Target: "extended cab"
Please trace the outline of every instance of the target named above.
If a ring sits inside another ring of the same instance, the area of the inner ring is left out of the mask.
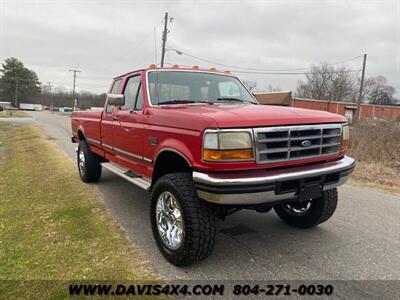
[[[307,228],[315,226],[329,219],[336,209],[338,197],[336,187],[344,183],[355,166],[355,160],[345,155],[349,144],[349,129],[345,117],[327,112],[284,107],[259,105],[255,99],[238,78],[228,73],[194,68],[158,68],[153,65],[147,69],[138,70],[114,78],[102,111],[72,112],[72,141],[78,143],[77,156],[79,175],[84,182],[98,181],[104,168],[151,192],[151,220],[154,237],[162,254],[173,264],[181,266],[195,263],[209,255],[214,245],[216,217],[223,218],[241,209],[253,209],[259,212],[267,212],[273,208],[281,219],[292,226]]]

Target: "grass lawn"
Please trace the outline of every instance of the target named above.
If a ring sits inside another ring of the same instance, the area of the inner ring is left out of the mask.
[[[21,111],[0,111],[0,118],[18,117],[30,117],[30,115],[25,112]]]
[[[85,281],[101,280],[126,281],[138,280],[158,281],[159,279],[142,252],[128,241],[124,233],[112,218],[92,188],[80,181],[76,169],[51,141],[46,140],[37,128],[0,123],[0,298],[6,299],[15,298],[52,298],[61,299],[68,294],[68,284],[64,280]],[[21,288],[21,281],[56,280],[48,283],[49,289],[40,284],[36,289]]]

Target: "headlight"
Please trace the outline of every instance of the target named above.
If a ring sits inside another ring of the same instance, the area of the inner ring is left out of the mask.
[[[344,124],[342,127],[342,135],[341,150],[344,150],[348,148],[349,146],[349,139],[350,137],[349,128],[348,124]]]
[[[203,142],[202,159],[209,161],[215,161],[238,160],[251,160],[254,158],[253,154],[253,150],[252,137],[250,132],[242,132],[206,132],[204,136]]]

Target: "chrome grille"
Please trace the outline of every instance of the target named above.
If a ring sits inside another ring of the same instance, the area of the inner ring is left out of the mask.
[[[339,152],[340,148],[342,132],[342,126],[339,124],[327,124],[323,125],[288,126],[277,127],[254,128],[256,152],[256,159],[259,164],[264,163],[286,161],[303,159],[333,154]]]

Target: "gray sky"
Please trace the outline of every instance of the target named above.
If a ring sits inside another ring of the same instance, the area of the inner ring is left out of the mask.
[[[340,61],[368,53],[366,76],[384,75],[400,94],[400,0],[384,1],[222,1],[70,1],[17,1],[0,0],[0,61],[12,55],[22,60],[26,66],[36,71],[43,83],[50,81],[56,86],[72,87],[72,73],[67,72],[71,68],[81,69],[77,83],[77,89],[101,93],[106,91],[112,77],[155,63],[155,43],[153,30],[156,25],[157,58],[160,62],[162,20],[165,10],[175,19],[171,25],[168,45],[191,55],[228,65],[262,69],[287,69],[306,68],[312,63]],[[278,75],[238,74],[243,80],[258,80],[258,88],[266,88],[270,84],[283,90],[295,90],[297,81],[304,75]],[[166,56],[166,61],[183,65],[215,66],[220,69],[228,69],[169,51]],[[352,69],[359,70],[363,59],[359,58],[344,64]]]

